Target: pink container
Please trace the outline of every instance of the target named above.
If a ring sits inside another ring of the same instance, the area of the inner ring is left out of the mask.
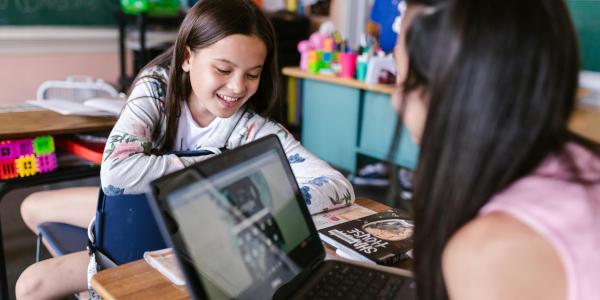
[[[354,74],[356,70],[356,62],[357,54],[355,53],[339,53],[339,60],[341,69],[340,73],[340,77],[349,78],[354,78]]]

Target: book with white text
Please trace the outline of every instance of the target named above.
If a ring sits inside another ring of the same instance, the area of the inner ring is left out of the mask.
[[[319,230],[319,234],[322,241],[343,252],[357,260],[384,265],[393,265],[407,258],[407,253],[413,246],[412,236],[414,228],[413,223],[404,215],[397,211],[393,210],[374,214],[354,220],[327,227]]]

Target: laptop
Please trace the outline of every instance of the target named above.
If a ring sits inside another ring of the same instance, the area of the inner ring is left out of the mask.
[[[398,269],[349,261],[326,259],[325,251],[278,138],[274,135],[270,135],[155,180],[151,183],[150,204],[166,241],[173,249],[185,277],[190,294],[195,299],[403,299],[415,299],[415,285],[408,272]]]

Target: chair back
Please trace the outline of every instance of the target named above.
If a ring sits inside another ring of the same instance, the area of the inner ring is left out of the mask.
[[[162,236],[157,223],[153,215],[145,194],[137,194],[106,196],[103,192],[101,187],[99,194],[94,231],[95,235],[95,248],[106,256],[118,265],[137,260],[142,258],[145,251],[151,251],[166,248],[167,246]]]

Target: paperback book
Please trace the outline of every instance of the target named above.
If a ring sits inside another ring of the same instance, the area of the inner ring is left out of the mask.
[[[185,285],[185,280],[174,255],[172,248],[163,249],[154,251],[148,251],[143,254],[144,259],[147,263],[158,271],[169,280],[176,285]]]
[[[386,211],[328,227],[319,230],[319,234],[322,241],[343,252],[354,259],[364,262],[385,265],[393,265],[409,257],[406,253],[412,248],[413,242],[412,237],[414,224],[398,211]]]

